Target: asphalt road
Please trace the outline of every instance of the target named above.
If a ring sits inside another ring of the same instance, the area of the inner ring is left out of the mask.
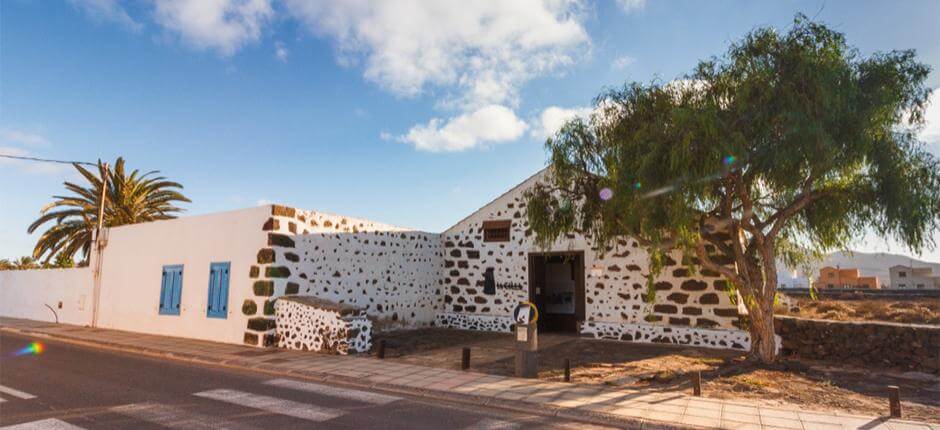
[[[2,332],[0,336],[0,429],[139,429],[160,428],[183,429],[323,428],[340,429],[465,429],[590,428],[585,424],[550,418],[503,412],[489,408],[434,401],[395,394],[349,389],[344,387],[191,364],[172,360],[164,360],[43,340],[44,350],[38,354],[16,355],[34,339]]]

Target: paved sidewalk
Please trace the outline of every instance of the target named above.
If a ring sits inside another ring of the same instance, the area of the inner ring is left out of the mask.
[[[212,342],[7,318],[0,318],[0,329],[150,355],[307,378],[462,402],[611,423],[637,428],[718,428],[736,430],[832,430],[853,429],[876,430],[940,430],[940,425],[892,419],[762,406],[758,404],[697,397],[675,393],[654,392],[540,381],[418,366],[363,357],[326,355],[306,352],[256,348]]]

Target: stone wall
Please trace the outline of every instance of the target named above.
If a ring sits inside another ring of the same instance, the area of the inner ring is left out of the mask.
[[[439,234],[428,233],[347,217],[274,205],[270,217],[260,228],[267,234],[267,245],[257,252],[257,264],[251,267],[250,275],[254,282],[255,298],[244,302],[245,315],[251,315],[244,343],[268,346],[275,342],[272,300],[277,297],[301,294],[359,307],[383,326],[401,327],[420,326],[432,324],[441,305],[441,243]]]
[[[275,301],[276,328],[278,347],[289,349],[327,352],[345,355],[349,352],[365,352],[371,348],[372,324],[368,319],[364,310],[353,306],[339,304],[309,296],[281,297]]]
[[[460,328],[481,328],[502,331],[509,330],[511,310],[521,301],[528,300],[528,253],[583,251],[585,266],[585,324],[582,328],[583,335],[628,340],[699,344],[704,346],[748,348],[747,334],[742,330],[737,306],[732,303],[727,284],[718,274],[704,270],[692,274],[682,263],[682,254],[672,254],[663,273],[654,279],[655,299],[650,301],[647,296],[647,278],[649,274],[649,253],[635,240],[626,237],[602,253],[592,245],[589,237],[569,234],[546,250],[538,247],[527,223],[524,192],[545,176],[543,171],[524,182],[443,233],[443,263],[444,311],[438,319],[438,324]],[[483,221],[510,220],[510,242],[483,242]],[[483,294],[484,274],[488,268],[493,270],[497,288],[494,295]],[[683,328],[677,331],[665,330],[670,327]]]
[[[775,320],[775,330],[782,339],[782,353],[788,355],[846,363],[879,367],[891,367],[929,372],[940,373],[940,326],[935,326],[878,322],[831,321],[778,316]]]

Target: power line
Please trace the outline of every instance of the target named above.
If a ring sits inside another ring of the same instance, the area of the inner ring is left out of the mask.
[[[99,164],[90,162],[78,161],[71,161],[63,160],[47,159],[34,157],[20,156],[4,154],[0,154],[0,158],[6,158],[27,161],[44,162],[66,164],[77,164],[91,166],[96,166]]]

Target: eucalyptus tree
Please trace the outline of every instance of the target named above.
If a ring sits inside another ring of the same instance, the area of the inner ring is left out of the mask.
[[[934,246],[933,235],[940,224],[940,163],[918,139],[931,90],[924,83],[931,69],[917,60],[914,50],[900,50],[863,56],[846,42],[844,35],[798,14],[791,28],[782,34],[771,28],[759,28],[731,46],[724,55],[700,62],[690,73],[672,83],[632,83],[600,93],[590,119],[573,119],[546,143],[552,175],[528,194],[528,220],[540,243],[547,244],[571,230],[589,233],[602,250],[624,234],[635,237],[651,249],[651,279],[662,270],[665,254],[677,248],[683,252],[685,264],[719,273],[745,301],[752,358],[768,363],[777,360],[773,337],[773,307],[777,286],[777,261],[792,267],[829,250],[844,249],[869,232],[899,240],[915,252]]]
[[[158,175],[159,170],[142,173],[138,170],[127,172],[123,158],[118,158],[112,167],[98,161],[96,173],[78,164],[73,165],[86,183],[80,184],[65,181],[64,185],[71,195],[53,196],[54,201],[43,208],[38,219],[28,227],[28,232],[33,233],[44,225],[51,224],[40,236],[33,252],[33,257],[47,263],[54,258],[63,265],[80,252],[87,261],[94,231],[97,227],[102,194],[104,193],[103,226],[107,227],[176,218],[176,214],[183,211],[175,204],[191,201],[180,192],[184,186]]]

